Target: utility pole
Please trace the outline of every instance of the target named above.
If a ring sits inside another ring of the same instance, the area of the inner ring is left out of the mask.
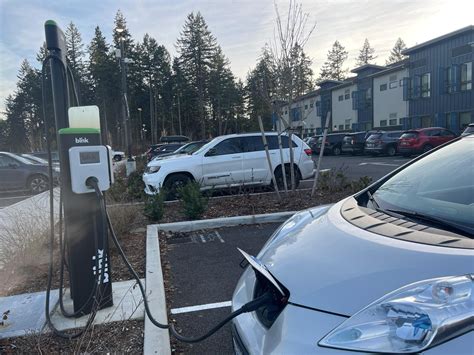
[[[127,153],[126,174],[128,176],[136,170],[136,163],[132,156],[132,142],[130,122],[130,115],[128,106],[127,93],[126,67],[126,63],[130,63],[132,61],[127,61],[125,57],[124,43],[125,39],[124,37],[120,37],[120,59],[121,73],[122,105],[122,112],[123,124],[125,132],[125,144],[127,149]],[[125,30],[122,28],[116,28],[116,32],[120,34]]]
[[[177,101],[178,99],[178,113],[179,129],[179,134],[182,135],[182,131],[181,118],[181,113],[180,98],[180,94],[178,91]]]

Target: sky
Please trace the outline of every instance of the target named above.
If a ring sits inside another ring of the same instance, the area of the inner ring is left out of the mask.
[[[85,46],[90,42],[94,29],[98,25],[111,43],[114,16],[119,8],[126,18],[128,27],[134,39],[141,40],[146,32],[166,46],[172,55],[176,54],[175,44],[184,24],[187,13],[200,11],[231,64],[231,69],[237,77],[244,79],[249,70],[254,67],[263,46],[273,41],[275,18],[275,2],[283,15],[288,7],[288,0],[90,0],[0,0],[0,119],[3,115],[5,98],[14,91],[20,64],[26,57],[34,66],[40,66],[34,58],[44,40],[44,21],[53,19],[64,29],[71,20],[79,28]],[[474,0],[300,0],[304,11],[309,14],[309,24],[316,23],[316,28],[304,49],[314,63],[312,67],[316,78],[333,42],[337,40],[350,52],[346,64],[349,69],[354,67],[356,58],[365,38],[369,40],[377,55],[376,64],[383,65],[398,37],[402,38],[409,47],[474,23]]]

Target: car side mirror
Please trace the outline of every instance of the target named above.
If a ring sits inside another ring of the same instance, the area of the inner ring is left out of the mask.
[[[217,152],[216,148],[210,148],[205,155],[206,157],[211,156],[215,156]]]

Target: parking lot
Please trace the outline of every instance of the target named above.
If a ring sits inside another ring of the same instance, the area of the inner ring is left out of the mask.
[[[171,303],[167,305],[177,322],[178,329],[182,329],[182,335],[193,337],[203,334],[230,313],[230,303],[233,291],[243,270],[240,264],[243,259],[237,247],[255,256],[268,238],[280,224],[273,224],[242,226],[186,233],[172,238],[167,242],[170,247],[166,257],[170,267],[170,282],[175,289],[172,296]],[[232,345],[230,325],[227,325],[210,338],[200,343],[179,345],[180,349],[188,353],[216,353],[223,354],[232,353]]]

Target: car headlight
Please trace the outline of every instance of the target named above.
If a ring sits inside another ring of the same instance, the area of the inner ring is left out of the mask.
[[[159,171],[161,167],[159,166],[147,166],[146,170],[144,171],[149,174],[155,173]]]
[[[474,289],[473,274],[464,276],[450,277],[445,277],[417,282],[401,288],[381,298],[348,319],[322,339],[318,344],[321,346],[356,351],[387,353],[410,353],[423,351],[428,348],[474,329],[474,312],[473,301]]]

